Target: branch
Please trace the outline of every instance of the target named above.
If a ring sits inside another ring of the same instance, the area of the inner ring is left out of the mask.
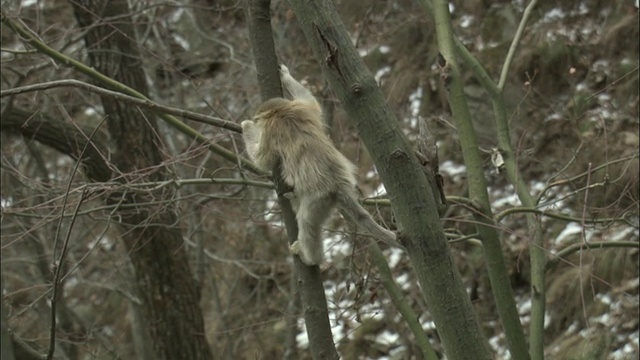
[[[580,251],[584,249],[592,249],[617,248],[640,248],[640,242],[624,241],[594,241],[592,242],[582,242],[573,244],[557,252],[547,263],[545,270],[549,270],[554,266],[561,260],[576,252]]]
[[[139,206],[145,206],[170,204],[196,195],[191,195],[186,197],[176,197],[168,199],[149,201],[148,202],[138,201],[132,204],[128,203],[114,202],[116,203],[100,206],[96,206],[90,209],[79,212],[79,215],[84,215],[96,212],[116,209],[120,210],[129,209],[133,209]],[[254,186],[269,189],[274,189],[274,184],[267,182],[250,181],[238,179],[191,179],[194,181],[188,181],[189,184],[234,184]],[[87,188],[94,190],[103,190],[111,192],[116,192],[113,190],[126,189],[120,192],[126,194],[128,189],[139,189],[139,187],[129,184],[125,188],[122,184],[114,183],[110,183],[107,185],[118,185],[118,188],[110,188],[101,184],[84,184],[73,190],[72,192],[83,191]],[[30,210],[33,208],[17,208],[19,209],[9,208],[3,209],[3,213],[29,218],[40,219],[46,219],[50,216],[38,214]],[[173,183],[172,181],[166,181],[161,186],[144,190],[148,191],[160,189]],[[216,198],[229,199],[229,197],[218,196],[207,194],[201,195],[205,199]],[[47,202],[54,203],[60,198],[56,197]],[[59,216],[67,217],[72,216],[63,214]],[[178,184],[182,181],[174,181]]]
[[[454,37],[454,43],[457,53],[472,70],[478,80],[490,94],[499,94],[500,91],[491,77],[481,64],[469,51],[458,37]],[[432,0],[420,0],[420,2],[425,8],[435,22]]]
[[[378,269],[380,280],[387,292],[394,305],[403,318],[415,338],[415,340],[423,355],[425,360],[437,360],[438,358],[429,340],[428,336],[419,321],[419,317],[415,312],[408,302],[405,295],[394,279],[392,272],[383,253],[378,244],[374,241],[370,241],[367,249],[372,261]]]
[[[496,219],[498,222],[510,215],[518,213],[531,213],[552,218],[569,222],[582,222],[583,219],[563,214],[560,214],[534,208],[522,207],[515,207],[504,210],[496,215]],[[627,224],[629,223],[627,219],[621,218],[603,218],[599,219],[584,220],[586,222],[591,224],[606,223],[623,222]]]
[[[328,314],[327,302],[318,266],[307,266],[303,264],[298,256],[293,256],[295,272],[298,282],[301,301],[311,353],[314,359],[339,359],[333,340]],[[278,60],[276,55],[270,19],[270,0],[247,0],[245,4],[249,27],[249,36],[253,53],[262,100],[282,96],[282,90],[278,70]],[[283,194],[289,191],[281,177],[280,164],[278,163],[272,171],[273,178],[278,196],[278,200],[289,239],[289,243],[293,243],[297,239],[298,231],[295,214],[288,199]]]
[[[531,0],[525,9],[517,30],[511,44],[503,65],[500,77],[498,84],[498,89],[501,93],[504,88],[508,74],[509,69],[512,62],[513,58],[521,39],[524,32],[525,27],[531,15],[532,10],[537,4],[538,0]]]
[[[142,100],[152,102],[146,96],[128,86],[113,79],[74,59],[59,52],[43,43],[30,31],[26,29],[8,16],[2,8],[2,19],[11,29],[24,38],[25,41],[39,51],[64,64],[71,67],[95,80],[108,86],[119,92]],[[159,117],[176,129],[203,144],[206,145],[209,150],[225,159],[238,164],[247,169],[259,175],[266,175],[266,172],[255,166],[252,162],[245,158],[240,157],[236,154],[220,146],[210,142],[206,137],[176,118],[168,114],[160,113]]]
[[[547,185],[545,188],[540,191],[536,198],[536,204],[538,204],[546,192],[552,188],[558,186],[570,183],[588,175],[591,172],[595,172],[601,169],[617,163],[623,162],[631,160],[636,159],[640,156],[640,152],[636,152],[634,155],[627,157],[613,160],[600,165],[596,167],[591,169],[590,172],[586,171],[572,177],[565,179],[556,181]],[[580,191],[586,190],[586,188],[582,188],[575,191],[568,195],[572,195]],[[597,185],[599,184],[593,184],[591,185]],[[566,195],[563,199],[567,197]]]
[[[68,79],[35,84],[1,91],[0,92],[0,98],[8,96],[60,87],[75,87],[90,91],[97,94],[106,96],[149,109],[157,113],[164,113],[189,119],[210,125],[220,127],[237,133],[241,133],[241,128],[238,124],[220,118],[201,114],[159,104],[148,99],[142,99],[113,91],[87,83],[78,80]]]
[[[473,214],[476,221],[476,228],[483,242],[483,250],[486,260],[488,273],[498,313],[503,326],[508,347],[512,357],[519,359],[530,359],[529,350],[524,334],[514,298],[496,225],[488,195],[486,181],[478,148],[476,135],[463,87],[457,53],[460,49],[455,44],[448,3],[444,0],[434,0],[433,15],[435,19],[438,47],[443,58],[442,71],[441,77],[448,86],[449,93],[448,98],[456,125],[460,134],[460,142],[463,158],[467,169],[469,192],[471,200],[479,205],[478,212]]]
[[[10,335],[12,339],[12,344],[14,348],[14,352],[16,356],[16,359],[27,360],[42,360],[46,359],[46,356],[40,353],[34,349],[22,339],[14,333]]]
[[[505,160],[505,165],[507,169],[507,176],[516,189],[521,202],[526,206],[533,208],[536,202],[528,191],[526,185],[517,169],[513,148],[510,142],[510,135],[502,95],[504,83],[514,54],[531,11],[537,0],[532,0],[524,14],[504,64],[500,81],[500,85],[496,85],[482,66],[464,46],[459,39],[455,38],[454,41],[456,52],[471,68],[480,82],[488,92],[492,100],[495,116],[496,130],[500,149]],[[530,327],[530,338],[531,358],[538,359],[543,357],[543,349],[542,338],[545,306],[545,290],[544,269],[546,260],[543,248],[542,230],[539,223],[535,217],[528,215],[527,220],[533,241],[532,249],[530,253],[532,266],[531,284],[532,288],[532,319]],[[512,341],[509,340],[512,356],[528,358],[530,354],[522,340],[518,329],[506,330],[507,338],[512,332],[517,332],[517,339],[518,348],[516,352],[511,345]],[[430,0],[421,0],[430,13],[434,13]],[[461,92],[451,98],[465,96]],[[463,156],[466,142],[463,138]],[[455,60],[450,53],[449,58]],[[465,164],[469,165],[465,156]],[[476,191],[470,191],[473,195]],[[434,16],[439,20],[439,16]]]
[[[86,187],[82,192],[79,198],[68,228],[59,257],[56,263],[55,252],[57,245],[59,233],[63,222],[63,217],[60,216],[53,243],[52,264],[54,270],[54,274],[52,282],[52,287],[53,291],[51,299],[51,317],[50,338],[49,349],[47,355],[47,360],[51,360],[54,354],[56,341],[55,337],[56,333],[56,322],[57,316],[56,307],[57,301],[60,295],[60,287],[63,281],[61,276],[64,262],[68,248],[72,230],[80,208],[85,198],[86,192]],[[66,195],[62,204],[61,214],[64,214],[74,177],[77,173],[81,162],[76,162],[68,181]],[[81,158],[91,143],[91,139],[95,135],[99,127],[96,127],[91,134],[80,155]]]

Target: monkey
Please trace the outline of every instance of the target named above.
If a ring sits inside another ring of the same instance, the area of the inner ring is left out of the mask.
[[[374,237],[396,246],[395,234],[377,224],[371,216],[360,204],[358,200],[357,181],[355,176],[356,168],[333,144],[327,133],[322,119],[323,113],[320,104],[311,92],[291,76],[288,68],[282,64],[279,70],[282,87],[293,99],[273,98],[264,102],[258,107],[252,120],[242,120],[243,138],[249,158],[260,168],[269,171],[280,161],[281,175],[287,185],[293,188],[293,194],[284,194],[295,204],[298,229],[298,238],[290,245],[290,253],[299,256],[303,263],[310,266],[319,265],[324,261],[324,251],[321,230],[332,209],[338,207],[345,218],[354,222]]]

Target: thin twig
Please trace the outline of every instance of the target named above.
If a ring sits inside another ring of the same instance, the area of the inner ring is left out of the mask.
[[[75,174],[77,174],[81,162],[77,161],[68,180],[67,189],[63,201],[60,218],[56,229],[56,233],[54,238],[52,262],[54,273],[52,288],[51,309],[51,315],[50,340],[49,349],[47,355],[47,360],[52,360],[55,349],[56,319],[56,305],[59,294],[59,288],[62,281],[61,276],[64,262],[74,223],[77,218],[79,210],[87,192],[87,187],[83,188],[69,225],[61,251],[56,264],[55,252],[59,237],[59,233],[62,226],[66,206]],[[79,158],[83,156],[100,126],[97,126],[90,135],[87,142],[80,153]]]
[[[550,269],[557,264],[560,260],[564,259],[573,254],[586,248],[590,250],[595,250],[609,248],[640,248],[640,243],[636,241],[592,241],[584,243],[581,242],[572,244],[554,254],[547,264],[546,270]]]
[[[496,215],[496,221],[500,221],[507,216],[514,214],[521,213],[532,213],[551,218],[564,221],[571,222],[582,222],[590,224],[596,224],[601,223],[608,224],[616,222],[623,222],[628,224],[628,220],[622,217],[609,218],[591,219],[584,219],[567,215],[538,209],[534,208],[520,207],[514,207],[505,210],[501,212]]]
[[[582,210],[581,233],[581,245],[579,255],[579,272],[580,295],[582,307],[583,315],[585,322],[588,326],[589,322],[588,317],[586,311],[586,302],[584,297],[583,280],[583,247],[586,247],[587,242],[586,237],[586,224],[585,220],[586,216],[587,204],[589,191],[588,190],[590,184],[591,178],[591,174],[592,164],[593,163],[589,162],[587,172],[587,189],[584,194]]]
[[[70,223],[68,229],[61,251],[56,264],[56,260],[54,256],[53,263],[55,271],[52,287],[53,287],[53,291],[51,301],[51,315],[50,340],[49,349],[47,355],[47,360],[52,360],[55,349],[56,319],[56,305],[59,295],[60,286],[62,282],[61,277],[63,266],[71,236],[71,232],[81,205],[83,202],[86,191],[85,189],[82,193],[79,199]],[[57,231],[58,233],[62,222],[62,217]],[[73,173],[77,173],[77,164]],[[72,174],[69,184],[74,176]],[[62,211],[64,213],[64,205]],[[56,243],[57,241],[57,235],[56,237]]]
[[[25,27],[17,21],[7,15],[4,9],[2,9],[2,18],[5,23],[28,43],[42,53],[64,64],[72,67],[78,71],[107,86],[112,88],[121,93],[146,101],[150,101],[147,97],[136,90],[105,75],[81,62],[70,57],[48,46],[42,41],[29,29]],[[235,153],[213,143],[203,135],[183,122],[169,114],[160,112],[159,117],[168,124],[184,134],[206,145],[209,150],[217,154],[223,158],[234,163],[240,162],[243,168],[251,171],[257,174],[266,175],[267,172],[259,168],[249,160],[239,156]]]
[[[558,186],[570,183],[579,179],[587,175],[590,172],[587,171],[566,179],[556,181],[547,185],[545,188],[540,191],[536,198],[536,204],[538,204],[546,192],[552,188]],[[606,168],[611,165],[636,159],[640,156],[640,153],[636,152],[636,153],[630,156],[610,161],[591,169],[591,172],[595,172],[601,169]]]

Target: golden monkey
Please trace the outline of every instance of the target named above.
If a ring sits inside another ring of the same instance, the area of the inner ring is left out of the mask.
[[[293,188],[293,196],[298,205],[296,215],[299,231],[297,240],[290,247],[292,253],[299,255],[302,261],[308,265],[318,265],[322,263],[324,256],[323,242],[321,236],[321,229],[334,207],[338,206],[343,215],[363,228],[376,238],[392,244],[397,244],[393,233],[377,225],[368,212],[359,204],[356,187],[355,166],[342,154],[336,149],[325,131],[322,116],[322,109],[313,94],[291,76],[287,67],[281,64],[280,75],[283,87],[291,96],[293,100],[281,98],[270,99],[259,106],[252,120],[242,121],[243,137],[250,158],[262,169],[271,170],[279,159],[281,161],[282,179]]]

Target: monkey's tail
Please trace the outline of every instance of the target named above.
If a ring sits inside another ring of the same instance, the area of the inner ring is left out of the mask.
[[[355,190],[353,191],[339,191],[337,195],[337,206],[343,217],[354,224],[360,229],[371,236],[376,240],[381,241],[391,246],[398,247],[402,247],[396,239],[396,235],[391,231],[384,228],[377,224],[373,218],[362,206],[359,202]]]

